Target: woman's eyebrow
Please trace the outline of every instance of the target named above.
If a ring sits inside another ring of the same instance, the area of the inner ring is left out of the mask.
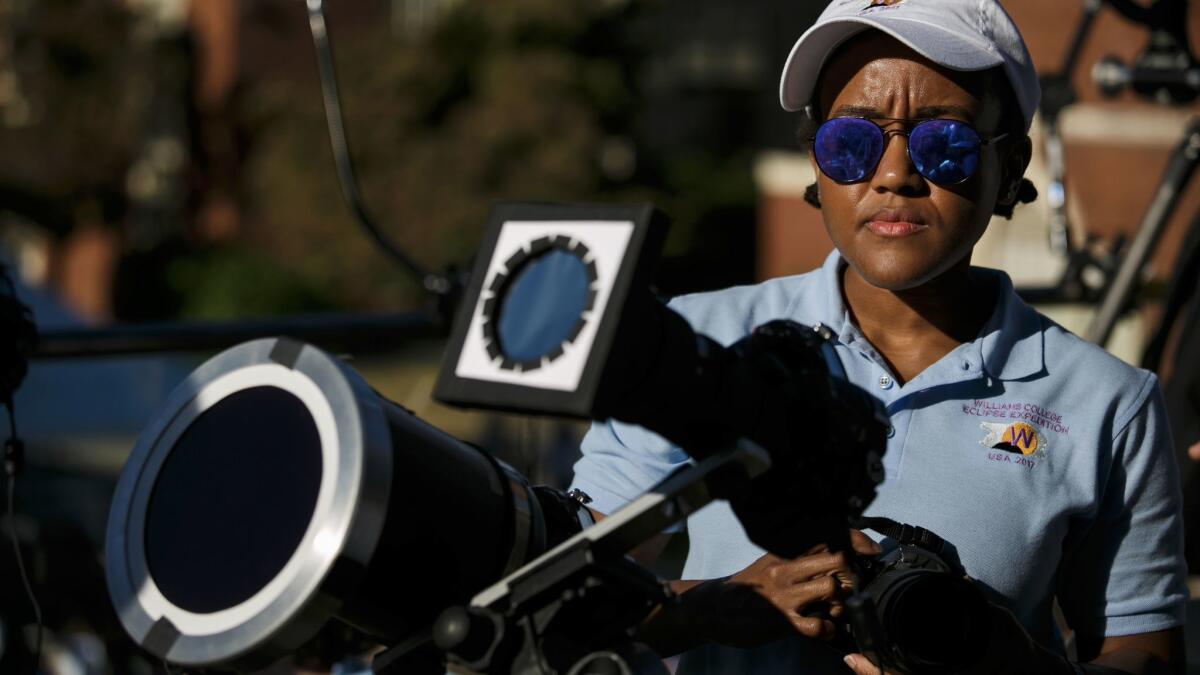
[[[966,108],[961,106],[947,105],[934,105],[932,106],[924,106],[916,110],[912,119],[922,119],[952,116],[971,121],[973,114]],[[831,117],[847,116],[860,117],[870,119],[891,119],[877,109],[868,106],[842,105],[837,108],[831,113]]]
[[[830,117],[839,117],[848,116],[868,118],[881,118],[885,116],[877,109],[865,106],[843,105],[837,108],[831,113]]]
[[[969,120],[973,119],[973,114],[966,107],[948,105],[923,106],[916,111],[916,118],[935,118],[949,115],[958,117],[965,120]]]

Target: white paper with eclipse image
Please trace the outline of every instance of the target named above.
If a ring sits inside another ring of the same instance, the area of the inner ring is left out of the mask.
[[[564,391],[575,391],[579,385],[596,333],[600,319],[603,315],[635,225],[628,221],[506,221],[503,225],[487,269],[482,291],[475,306],[455,371],[457,377]],[[500,367],[501,358],[492,359],[487,351],[483,328],[483,307],[495,295],[488,289],[497,273],[513,274],[514,270],[507,270],[504,263],[520,250],[530,251],[530,243],[541,237],[553,237],[558,235],[580,242],[590,250],[584,262],[595,261],[597,278],[592,287],[597,294],[592,308],[583,314],[586,321],[580,333],[572,343],[563,345],[563,355],[548,362],[544,361],[540,368],[528,371],[507,370]]]

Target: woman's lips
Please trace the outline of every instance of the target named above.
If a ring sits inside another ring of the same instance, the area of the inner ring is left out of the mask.
[[[929,228],[922,217],[908,209],[882,209],[866,220],[865,225],[872,233],[882,237],[901,237],[911,235]]]
[[[866,227],[873,233],[879,236],[886,237],[901,237],[911,235],[928,228],[926,224],[907,221],[897,221],[871,220],[866,223]]]

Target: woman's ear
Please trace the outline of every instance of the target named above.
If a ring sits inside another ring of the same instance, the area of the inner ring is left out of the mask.
[[[808,157],[816,178],[813,183],[806,187],[803,197],[804,201],[817,209],[821,209],[819,186],[818,187],[820,172],[810,148],[809,147]]]
[[[1032,142],[1028,135],[1024,135],[1015,142],[1003,159],[1001,189],[997,202],[1006,205],[1014,205],[1017,201],[1021,190],[1024,174],[1031,160],[1032,152]]]

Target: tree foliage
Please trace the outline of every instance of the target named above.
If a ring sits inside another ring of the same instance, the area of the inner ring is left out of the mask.
[[[351,40],[331,25],[343,88],[349,132],[367,201],[395,238],[427,264],[438,267],[466,261],[472,253],[492,202],[508,199],[574,201],[620,197],[623,188],[606,179],[599,160],[607,139],[630,123],[635,96],[618,29],[621,17],[598,3],[579,0],[511,0],[501,3],[480,0],[455,4],[428,33],[404,40],[383,27],[363,29]],[[414,296],[413,287],[357,232],[338,193],[328,150],[317,82],[258,81],[244,101],[243,114],[256,131],[246,170],[248,202],[261,239],[287,259],[301,261],[320,283],[355,305],[393,306]]]
[[[141,126],[145,121],[154,80],[148,73],[153,45],[137,38],[133,16],[118,3],[76,0],[42,0],[10,3],[3,41],[6,59],[0,65],[4,91],[0,105],[0,162],[0,205],[61,234],[72,226],[77,208],[98,209],[110,221],[123,209],[125,172],[133,155]]]
[[[0,208],[14,210],[60,234],[71,228],[84,210],[122,228],[128,249],[117,277],[117,313],[126,318],[208,317],[324,309],[388,309],[415,305],[423,292],[358,229],[341,197],[330,152],[316,69],[302,4],[289,0],[260,0],[242,5],[242,58],[267,36],[284,46],[266,56],[280,67],[256,70],[245,63],[230,109],[219,114],[237,147],[233,169],[204,167],[206,135],[192,117],[168,122],[190,134],[191,169],[174,174],[179,212],[150,209],[149,220],[170,221],[167,234],[147,245],[139,229],[148,209],[129,202],[130,179],[163,117],[187,117],[195,93],[188,45],[151,39],[123,3],[110,0],[13,0],[11,56],[30,114],[14,124],[4,98],[2,52],[0,67]],[[429,269],[468,265],[493,202],[500,201],[653,201],[674,219],[668,253],[700,257],[711,271],[727,265],[731,229],[748,241],[753,195],[747,158],[724,156],[701,143],[664,156],[645,151],[638,123],[645,104],[638,71],[652,45],[630,28],[652,3],[601,2],[593,0],[447,0],[438,19],[420,31],[396,30],[381,0],[327,3],[349,135],[367,205],[391,236]],[[185,207],[195,207],[205,187],[221,183],[242,209],[240,238],[213,247],[190,235]]]

